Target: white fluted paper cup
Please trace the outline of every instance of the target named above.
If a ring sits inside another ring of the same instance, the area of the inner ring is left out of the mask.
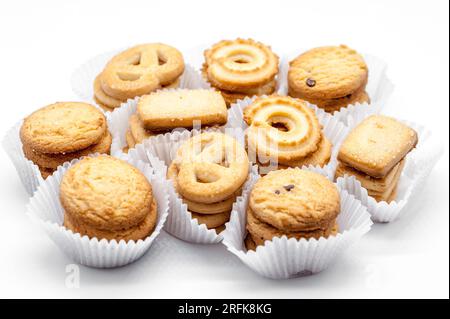
[[[363,58],[365,59],[369,72],[369,77],[366,90],[370,98],[370,103],[357,103],[342,108],[338,111],[333,112],[333,115],[337,118],[345,122],[346,117],[351,114],[356,110],[365,105],[374,105],[381,110],[387,105],[388,100],[394,89],[394,85],[387,76],[387,64],[377,57],[367,54],[363,54]],[[283,59],[283,63],[280,70],[281,77],[280,78],[280,85],[278,93],[282,95],[288,95],[288,81],[287,76],[289,68],[289,62],[296,58],[302,51],[292,54],[288,54],[286,58]]]
[[[176,237],[185,241],[200,244],[215,244],[222,241],[222,234],[217,234],[214,229],[209,229],[203,224],[199,224],[197,219],[193,219],[191,214],[188,210],[187,206],[175,190],[174,186],[172,181],[168,180],[169,186],[168,193],[171,204],[170,209],[170,213],[164,228],[167,232]],[[166,177],[167,169],[175,157],[178,149],[183,143],[193,136],[200,133],[199,131],[191,131],[183,130],[156,136],[146,140],[129,151],[128,157],[151,163],[155,169]],[[238,129],[233,130],[229,129],[225,133],[237,139],[243,146],[244,140],[244,136],[242,130]],[[249,178],[243,186],[243,193],[247,190],[257,172],[256,167],[252,167],[249,174]],[[241,197],[239,196],[236,201]]]
[[[313,109],[319,121],[323,128],[323,132],[332,145],[332,154],[329,163],[322,168],[328,172],[328,177],[333,175],[337,165],[337,154],[340,146],[349,132],[349,128],[335,117],[314,105],[307,102],[308,107]],[[243,118],[244,109],[251,104],[258,97],[254,96],[252,97],[237,101],[236,103],[231,105],[228,114],[229,114],[228,121],[225,128],[239,128],[245,131],[248,127]],[[267,96],[260,96],[263,98]]]
[[[103,69],[110,59],[123,50],[116,50],[110,52],[104,53],[94,57],[80,66],[72,73],[71,82],[72,89],[79,99],[83,101],[88,102],[94,105],[97,105],[94,99],[93,83],[97,75],[102,72]],[[200,73],[194,67],[187,63],[186,62],[184,72],[180,77],[180,81],[179,88],[210,88],[209,84],[204,80]]]
[[[161,231],[168,215],[169,209],[168,182],[159,174],[155,173],[155,169],[147,163],[133,159],[128,159],[127,162],[139,169],[146,177],[152,185],[153,191],[158,207],[158,215],[157,224],[151,235],[144,240],[132,241],[121,241],[92,238],[75,233],[63,226],[64,212],[59,199],[60,184],[63,176],[70,167],[80,160],[76,159],[59,167],[57,171],[40,185],[27,206],[27,214],[37,225],[41,227],[60,249],[65,254],[76,262],[83,265],[100,268],[120,267],[133,262],[140,258],[150,247]],[[103,156],[96,153],[94,156]]]
[[[340,193],[341,211],[337,218],[337,222],[339,226],[339,231],[338,235],[317,239],[297,239],[284,236],[274,238],[270,241],[266,241],[263,246],[258,246],[255,251],[247,251],[244,244],[244,240],[247,234],[246,226],[247,220],[246,214],[250,192],[258,179],[254,179],[251,186],[235,204],[225,231],[223,233],[223,244],[247,266],[262,276],[274,279],[287,279],[317,273],[326,269],[350,246],[356,242],[371,229],[372,222],[365,206],[358,200],[344,189],[338,188]],[[317,167],[308,169],[327,177],[327,172]]]
[[[40,172],[38,166],[24,156],[22,145],[19,134],[23,121],[20,121],[7,131],[7,132],[2,142],[3,147],[6,153],[7,153],[13,164],[25,189],[30,196],[34,193],[38,186],[43,180]]]
[[[405,157],[406,161],[405,166],[401,174],[397,190],[397,195],[395,200],[388,203],[384,201],[377,202],[373,197],[369,196],[367,190],[363,188],[358,180],[352,176],[345,176],[337,179],[337,183],[362,202],[367,207],[369,212],[372,216],[373,221],[380,222],[391,222],[400,217],[402,213],[407,211],[407,208],[413,198],[419,195],[423,185],[435,165],[443,154],[443,147],[439,140],[434,136],[430,130],[419,124],[408,121],[401,121],[405,124],[414,129],[418,135],[418,143],[415,148]],[[369,116],[378,113],[369,107],[364,107],[348,117],[347,121],[350,129],[352,129]]]

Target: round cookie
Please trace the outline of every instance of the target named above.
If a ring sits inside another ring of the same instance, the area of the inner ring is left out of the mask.
[[[126,50],[113,57],[105,67],[100,78],[101,87],[107,95],[119,100],[124,100],[149,93],[174,82],[184,71],[184,64],[183,57],[180,51],[171,46],[160,43],[150,43],[136,46]]]
[[[249,167],[249,162],[247,154],[244,148],[233,138],[222,133],[214,132],[207,132],[196,135],[188,140],[178,149],[176,157],[174,161],[178,168],[178,189],[180,194],[187,199],[195,202],[206,203],[215,203],[230,198],[243,184],[248,177]]]
[[[322,132],[321,139],[318,145],[318,149],[314,152],[298,160],[287,162],[281,163],[290,167],[300,167],[312,165],[313,166],[319,166],[323,167],[330,161],[332,150],[332,144]]]
[[[242,191],[242,186],[229,198],[219,202],[215,203],[209,203],[209,204],[194,202],[189,200],[185,198],[182,198],[183,202],[188,206],[188,210],[192,212],[204,214],[216,214],[231,211],[233,204],[236,200],[236,198]],[[177,182],[178,171],[177,167],[173,162],[169,167],[167,171],[167,177],[173,181],[174,187],[178,193],[178,180]]]
[[[41,108],[25,118],[20,131],[20,136],[23,144],[40,153],[55,153],[74,152],[88,147],[99,142],[104,136],[106,129],[106,118],[97,108],[89,104],[78,102],[60,102]]]
[[[102,139],[96,144],[90,146],[84,149],[78,151],[67,153],[50,154],[40,153],[33,150],[26,144],[23,145],[24,156],[42,168],[55,169],[59,166],[74,159],[96,153],[105,154],[109,154],[111,146],[112,138],[111,134],[107,130]]]
[[[306,99],[324,100],[336,98],[341,98],[353,93],[363,86],[368,77],[368,68],[363,58],[356,51],[342,45],[340,46],[330,46],[317,48],[307,51],[291,61],[288,73],[288,80],[290,88]]]
[[[321,228],[313,230],[307,231],[295,231],[291,232],[278,229],[268,224],[261,221],[257,218],[255,216],[251,209],[247,209],[247,228],[252,237],[256,244],[263,245],[266,240],[271,240],[275,237],[279,237],[286,236],[289,238],[302,239],[302,238],[307,239],[313,238],[318,239],[321,237],[327,237],[331,235],[335,227],[336,221],[331,219],[329,226],[328,224],[326,228],[322,229]]]
[[[274,96],[257,98],[253,103],[244,109],[244,120],[249,126],[246,133],[249,152],[254,152],[260,156],[264,156],[272,158],[278,158],[279,163],[294,161],[306,156],[317,150],[321,135],[321,126],[313,110],[307,106],[306,102],[301,100],[285,96],[272,95]]]
[[[99,230],[115,231],[132,227],[140,223],[151,209],[152,197],[152,188],[146,177],[136,168],[126,162],[106,155],[93,158],[87,157],[80,161],[68,169],[62,179],[60,187],[60,197],[61,203],[66,212],[79,224],[92,227]]]
[[[103,230],[94,228],[90,226],[79,223],[66,212],[64,216],[64,226],[68,229],[83,236],[85,235],[92,238],[112,240],[114,239],[118,241],[123,240],[127,241],[132,240],[136,241],[140,239],[143,240],[153,232],[157,222],[157,204],[155,199],[153,198],[150,210],[146,215],[142,221],[138,224],[129,228],[116,230]]]
[[[333,220],[335,220],[340,211],[340,196],[337,187],[325,177],[317,173],[297,168],[289,168],[289,169],[273,171],[258,180],[255,184],[251,192],[249,200],[249,206],[257,219],[274,227],[286,232],[291,231],[307,231],[327,228]]]
[[[129,124],[130,132],[136,144],[142,143],[143,141],[144,140],[156,135],[156,134],[150,131],[145,129],[141,120],[138,114],[134,113],[129,118]]]
[[[48,178],[48,177],[54,173],[54,170],[52,169],[40,167],[38,165],[38,168],[41,174],[41,176],[44,180]]]
[[[230,215],[231,211],[217,214],[199,214],[192,212],[191,213],[193,219],[197,219],[199,224],[205,224],[209,230],[210,229],[215,228],[223,225],[227,222],[229,221]]]
[[[207,76],[209,81],[216,87],[224,90],[235,91],[241,89],[255,88],[263,85],[271,81],[278,72],[278,58],[271,50],[268,46],[250,39],[238,39],[234,40],[224,40],[217,43],[204,52]]]
[[[126,133],[126,141],[129,149],[130,148],[134,148],[136,144],[136,143],[132,135],[130,130],[129,129]]]
[[[244,244],[247,250],[249,251],[251,250],[256,251],[257,246],[251,235],[248,233],[244,240]]]

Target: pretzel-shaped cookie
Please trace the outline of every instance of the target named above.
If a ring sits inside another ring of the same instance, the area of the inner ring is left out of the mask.
[[[112,97],[122,100],[146,94],[172,82],[184,72],[184,63],[182,55],[177,49],[167,45],[158,43],[135,46],[115,56],[111,60],[106,66],[101,77],[101,86],[105,93]]]
[[[226,199],[230,197],[240,188],[247,178],[249,170],[249,160],[244,148],[233,138],[222,133],[212,132],[208,132],[195,136],[182,145],[178,151],[175,162],[178,167],[178,189],[181,195],[189,200],[202,203],[215,203]]]
[[[209,81],[215,86],[221,89],[233,91],[258,87],[271,81],[278,72],[278,58],[268,47],[261,43],[251,40],[238,39],[233,41],[225,40],[218,43],[210,49],[205,51],[206,70]]]
[[[313,110],[308,107],[304,101],[287,97],[277,95],[268,97],[256,99],[253,103],[244,110],[244,120],[250,125],[247,131],[247,138],[249,150],[258,152],[258,155],[263,155],[272,158],[277,158],[280,163],[287,162],[301,158],[317,150],[318,144],[321,138],[321,127]]]

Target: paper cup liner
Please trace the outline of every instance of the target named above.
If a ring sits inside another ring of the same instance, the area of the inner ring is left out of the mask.
[[[79,99],[97,106],[97,105],[94,99],[93,83],[98,74],[100,74],[110,59],[123,50],[117,50],[101,54],[89,60],[79,67],[72,73],[71,82],[72,89]],[[209,88],[209,86],[198,71],[192,66],[186,63],[184,72],[180,78],[180,88]]]
[[[369,77],[366,90],[370,98],[370,104],[364,103],[357,103],[342,108],[338,111],[333,112],[333,115],[338,119],[342,120],[344,123],[347,116],[357,110],[362,106],[367,105],[374,106],[380,110],[386,106],[388,100],[394,89],[394,86],[387,76],[387,64],[380,59],[374,56],[366,54],[362,54],[368,67],[369,73]],[[290,54],[283,58],[283,63],[280,72],[281,81],[278,93],[282,95],[288,95],[288,81],[287,77],[289,68],[289,63],[301,53],[299,50],[296,54]]]
[[[342,255],[347,248],[358,241],[361,237],[371,229],[372,222],[365,206],[358,200],[344,189],[339,188],[341,205],[341,211],[337,219],[339,227],[339,233],[335,236],[317,239],[297,239],[284,236],[274,238],[270,241],[266,241],[263,246],[258,246],[256,251],[247,251],[244,244],[244,240],[247,234],[246,225],[248,201],[251,189],[258,179],[254,179],[251,185],[234,205],[230,220],[223,234],[223,244],[247,266],[262,276],[274,279],[287,279],[317,273],[329,267],[338,256]],[[327,176],[327,172],[317,167],[308,169],[320,174]]]
[[[159,174],[155,174],[155,170],[147,163],[133,159],[128,159],[127,162],[139,169],[151,183],[158,207],[158,217],[157,224],[151,235],[144,240],[132,241],[121,241],[92,238],[75,233],[63,226],[64,211],[60,203],[59,194],[60,183],[65,172],[80,159],[76,159],[59,167],[55,173],[49,177],[40,185],[27,206],[27,214],[36,224],[40,226],[61,250],[65,254],[79,264],[92,267],[103,268],[119,267],[133,262],[140,258],[150,247],[161,231],[168,215],[169,209],[168,182]],[[103,156],[96,154],[90,156]]]
[[[188,210],[187,206],[175,190],[172,181],[168,180],[169,185],[168,192],[171,205],[170,209],[170,213],[164,228],[167,232],[176,237],[185,241],[200,244],[215,244],[222,241],[222,234],[217,234],[214,229],[207,229],[206,225],[198,223],[197,219],[193,219],[191,214]],[[191,131],[183,130],[156,136],[146,140],[129,151],[128,157],[146,162],[150,162],[155,169],[166,177],[167,169],[176,155],[176,152],[181,145],[195,134],[199,134],[199,131]],[[243,132],[239,129],[227,130],[226,134],[235,138],[241,143],[243,143]],[[248,180],[243,186],[243,193],[247,190],[252,180],[256,174],[256,167],[252,167],[250,171]],[[238,196],[236,201],[240,200]]]
[[[402,213],[407,211],[407,208],[412,199],[419,195],[423,185],[435,165],[443,154],[443,147],[439,140],[434,136],[430,130],[418,124],[407,121],[401,121],[415,130],[418,135],[418,143],[415,148],[405,157],[406,161],[405,166],[401,174],[399,181],[396,200],[392,201],[388,203],[384,201],[378,202],[372,197],[368,195],[367,191],[355,177],[346,175],[337,179],[337,184],[352,194],[367,207],[373,221],[380,222],[391,222],[399,218]],[[368,106],[360,109],[348,118],[348,122],[351,130],[368,116],[378,113]]]
[[[307,102],[308,107],[313,109],[320,123],[323,127],[323,132],[332,144],[332,154],[329,163],[322,168],[328,172],[328,177],[333,177],[335,169],[337,165],[337,156],[340,146],[347,135],[348,135],[349,131],[348,127],[345,125],[335,117],[314,105]],[[239,100],[234,104],[232,104],[229,110],[229,114],[228,121],[225,127],[226,129],[230,128],[234,129],[239,128],[245,131],[248,127],[243,118],[244,109],[251,104],[258,97],[255,96]],[[267,96],[260,96],[263,98]]]
[[[5,151],[10,158],[18,174],[21,181],[27,192],[30,196],[34,193],[38,186],[43,180],[40,172],[38,166],[31,161],[25,158],[22,148],[22,144],[19,133],[23,121],[20,121],[7,131],[2,143]]]

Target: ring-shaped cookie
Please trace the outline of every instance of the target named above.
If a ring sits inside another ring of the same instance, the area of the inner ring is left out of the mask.
[[[249,151],[253,151],[260,155],[266,156],[272,158],[277,158],[280,163],[287,162],[299,159],[317,150],[319,142],[321,138],[321,126],[313,110],[307,106],[304,101],[282,96],[271,96],[257,99],[244,110],[244,120],[250,125],[247,131],[247,138]]]
[[[212,132],[208,132],[197,135],[193,137],[180,147],[175,162],[178,168],[178,181],[179,191],[181,195],[191,201],[203,203],[214,203],[221,201],[230,197],[240,188],[247,178],[249,170],[249,162],[247,154],[243,146],[238,143],[235,139],[222,133]]]
[[[206,70],[209,81],[216,87],[221,89],[233,91],[258,87],[271,81],[278,72],[278,57],[272,52],[270,48],[261,43],[248,39],[238,39],[233,41],[225,40],[216,44],[210,49],[205,51],[205,57],[207,68]]]

